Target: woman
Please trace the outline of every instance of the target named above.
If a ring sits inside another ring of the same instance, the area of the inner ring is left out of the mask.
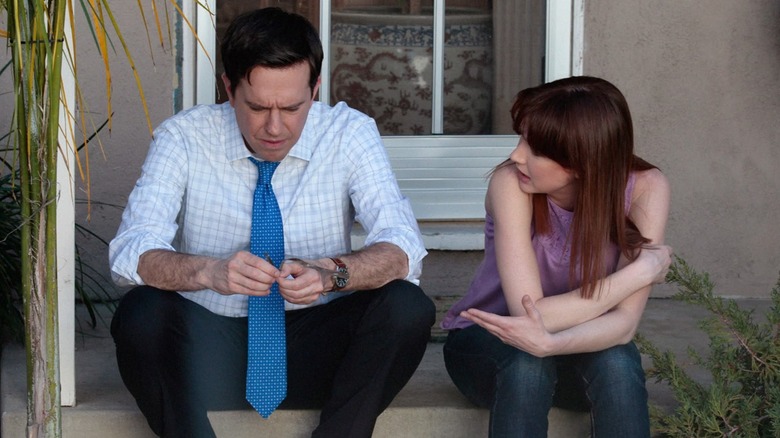
[[[593,438],[650,436],[645,380],[638,350],[632,341],[653,283],[663,282],[670,263],[671,249],[663,244],[670,194],[667,180],[659,170],[633,154],[633,128],[629,110],[623,94],[606,80],[590,77],[571,77],[521,91],[512,107],[513,126],[521,139],[508,160],[493,169],[486,198],[485,255],[466,296],[449,310],[441,326],[449,331],[444,353],[448,372],[460,391],[475,404],[491,409],[490,437],[546,437],[548,412],[552,405],[591,410]]]

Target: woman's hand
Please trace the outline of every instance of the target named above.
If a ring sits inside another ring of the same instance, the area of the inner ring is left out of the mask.
[[[671,264],[673,251],[671,247],[667,245],[661,245],[650,244],[642,246],[641,251],[636,261],[644,262],[652,276],[651,284],[664,283]]]
[[[484,328],[497,337],[504,343],[527,352],[538,357],[544,357],[556,354],[556,336],[546,330],[541,314],[536,308],[530,296],[526,295],[521,299],[526,314],[521,316],[502,316],[472,308],[460,313],[463,317]]]

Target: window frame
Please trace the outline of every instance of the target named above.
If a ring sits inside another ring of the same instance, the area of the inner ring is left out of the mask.
[[[214,70],[216,47],[216,34],[214,14],[217,0],[184,1],[181,8],[198,33],[197,39],[188,32],[181,32],[180,90],[174,107],[179,110],[198,104],[210,104],[215,102],[214,92],[216,85]],[[584,0],[547,0],[545,66],[545,82],[582,73]],[[395,169],[399,171],[395,157],[402,151],[407,152],[434,147],[441,151],[471,147],[485,152],[487,161],[496,164],[505,159],[516,145],[517,137],[513,135],[455,135],[433,134],[409,136],[382,136],[384,143]],[[472,202],[460,206],[457,212],[448,204],[431,204],[431,189],[419,187],[417,183],[427,169],[420,169],[420,177],[398,178],[402,190],[411,200],[419,220],[478,220],[484,217],[482,201],[487,185],[486,178],[471,196]],[[443,61],[445,0],[434,0],[434,31],[433,110],[432,133],[443,133]],[[322,81],[319,95],[322,102],[328,104],[330,93],[330,32],[323,31],[331,28],[331,0],[320,0],[320,20],[321,38],[325,52],[322,71]],[[472,182],[467,190],[458,182],[457,177],[443,182],[440,191],[475,190]],[[485,175],[492,166],[483,166]],[[426,198],[424,205],[415,200]],[[181,23],[182,28],[189,25]]]

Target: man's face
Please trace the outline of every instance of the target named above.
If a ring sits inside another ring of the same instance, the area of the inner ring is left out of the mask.
[[[309,87],[309,66],[305,61],[286,68],[274,68],[256,67],[251,70],[248,81],[243,78],[232,89],[229,79],[223,74],[223,80],[228,91],[229,100],[236,113],[237,123],[246,144],[255,156],[267,161],[281,161],[298,141],[320,83],[318,81],[313,91]]]

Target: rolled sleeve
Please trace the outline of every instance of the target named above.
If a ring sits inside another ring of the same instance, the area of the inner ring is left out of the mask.
[[[141,175],[129,197],[117,235],[109,244],[109,262],[113,281],[120,285],[143,285],[144,283],[137,271],[140,256],[149,250],[158,249],[174,250],[172,243],[178,229],[176,219],[181,206],[187,167],[180,136],[163,128],[158,128],[155,132],[155,137],[151,144]]]
[[[421,237],[417,227],[412,228],[396,227],[391,229],[384,229],[372,235],[367,236],[366,241],[366,245],[382,242],[390,243],[397,246],[406,253],[408,260],[408,271],[406,280],[419,285],[419,279],[422,273],[422,261],[427,254]]]
[[[117,237],[111,243],[109,249],[109,258],[111,269],[112,278],[115,283],[121,286],[138,285],[144,285],[145,283],[137,273],[139,257],[149,250],[160,249],[174,250],[173,246],[147,233],[143,235],[134,235],[127,233]]]
[[[382,242],[392,243],[400,248],[406,253],[408,260],[408,272],[406,280],[418,284],[422,269],[422,261],[427,253],[409,200],[400,191],[388,157],[373,121],[356,131],[354,143],[361,153],[353,154],[356,171],[352,178],[352,201],[355,206],[356,218],[367,231],[366,245]]]

